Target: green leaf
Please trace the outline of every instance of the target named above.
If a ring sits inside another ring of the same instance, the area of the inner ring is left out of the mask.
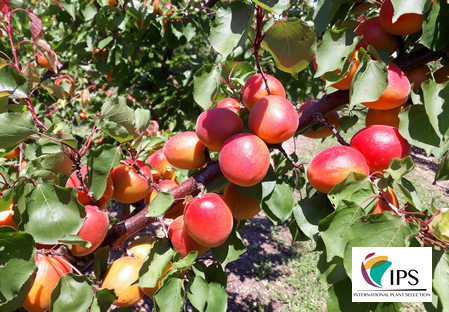
[[[322,193],[318,193],[318,194],[308,199],[303,200],[299,201],[298,205],[293,208],[293,213],[297,223],[299,227],[308,238],[312,239],[317,238],[316,235],[318,235],[318,225],[320,221],[330,214],[334,212],[332,205],[327,197],[327,195]]]
[[[222,264],[223,268],[225,268],[227,264],[238,259],[240,255],[244,253],[247,249],[245,244],[242,239],[238,231],[235,223],[230,235],[224,243],[217,247],[211,248],[212,253],[217,260]]]
[[[254,0],[254,3],[268,11],[278,14],[281,14],[285,9],[286,11],[287,6],[290,2],[287,0]]]
[[[347,133],[349,129],[357,123],[359,119],[357,115],[352,115],[354,116],[342,116],[340,119],[340,129],[346,133]]]
[[[94,293],[92,281],[87,276],[81,275],[76,275],[72,273],[63,274],[59,280],[54,290],[52,291],[51,296],[50,312],[55,311],[76,311],[83,312],[88,310],[91,304]]]
[[[319,228],[320,234],[326,246],[327,256],[327,261],[330,262],[336,256],[342,258],[344,257],[345,247],[349,240],[349,230],[353,223],[360,217],[364,215],[364,211],[359,204],[350,201],[342,200],[338,206],[335,212],[329,215],[324,219],[319,222]]]
[[[89,21],[94,18],[97,13],[97,9],[94,4],[88,3],[81,11],[81,12],[84,17],[84,19],[86,22]]]
[[[349,277],[352,277],[352,247],[407,247],[407,244],[409,237],[414,236],[419,232],[419,227],[411,223],[407,222],[403,223],[403,219],[391,213],[385,213],[381,214],[377,214],[369,215],[363,218],[358,219],[349,230],[349,244],[347,245],[344,257],[344,266]]]
[[[199,251],[195,250],[194,251],[190,251],[188,255],[180,260],[176,262],[175,261],[172,265],[173,268],[178,270],[179,271],[184,271],[190,268],[196,261],[197,256]]]
[[[108,246],[104,246],[106,247],[99,247],[94,253],[94,259],[93,266],[95,277],[99,280],[101,280],[106,272],[108,268],[108,262],[110,247]]]
[[[9,196],[9,198],[6,197],[4,191],[2,195],[0,198],[0,212],[4,211],[9,210],[11,205],[13,201],[13,196]]]
[[[49,93],[49,94],[54,96],[59,99],[65,99],[65,91],[63,87],[59,85],[51,84],[47,85],[42,87]]]
[[[196,275],[193,279],[193,281],[189,281],[189,286],[187,291],[187,295],[194,308],[201,312],[205,311],[205,306],[208,298],[209,292],[209,286],[207,282],[200,276]]]
[[[209,292],[207,300],[207,307],[206,312],[225,312],[227,309],[227,293],[225,288],[221,285],[217,283],[209,283]]]
[[[399,115],[400,120],[399,131],[403,138],[407,140],[412,145],[422,148],[426,151],[429,157],[432,149],[440,146],[441,142],[439,136],[435,131],[431,124],[425,109],[424,105],[410,105],[409,107],[402,111]]]
[[[274,190],[276,184],[277,176],[274,171],[272,166],[270,165],[269,169],[267,173],[261,182],[253,186],[249,187],[236,186],[238,193],[246,196],[251,198],[255,200],[261,204],[264,198],[268,197]]]
[[[265,35],[262,45],[271,53],[275,61],[277,69],[290,73],[296,80],[298,77],[298,73],[307,67],[309,63],[313,60],[315,53],[317,42],[315,31],[304,22],[295,18],[290,18],[285,21],[280,21],[274,24]]]
[[[395,23],[400,16],[404,14],[410,13],[423,14],[426,10],[427,7],[429,7],[430,1],[428,0],[392,0],[391,2],[393,6],[394,10],[393,18],[392,19],[392,23]]]
[[[151,113],[149,110],[138,108],[135,112],[135,126],[137,130],[143,131],[147,129],[150,125]]]
[[[165,192],[159,192],[155,197],[150,203],[147,210],[146,217],[157,217],[163,215],[172,205],[174,201],[174,198],[172,194]]]
[[[415,167],[415,165],[413,162],[412,158],[409,156],[402,159],[395,158],[391,160],[389,164],[389,168],[384,172],[386,172],[396,181],[400,180],[401,178],[411,172],[412,172]]]
[[[35,187],[32,192],[26,196],[26,209],[21,215],[22,221],[19,225],[19,229],[26,231],[33,235],[34,239],[41,244],[55,244],[67,234],[77,234],[79,231],[84,221],[85,211],[84,206],[79,203],[77,199],[77,192],[72,188],[63,188],[55,185],[51,182],[46,182]]]
[[[41,169],[43,170],[38,170],[32,173],[30,177],[31,178],[35,180],[41,179],[44,181],[52,181],[56,184],[59,184],[59,180],[57,175],[55,173],[48,170],[47,170]]]
[[[17,72],[13,66],[7,66],[0,68],[0,97],[8,96],[9,95],[13,95],[19,98],[25,98],[28,96],[27,91],[27,81],[24,76]]]
[[[77,7],[76,2],[72,2],[71,0],[64,0],[60,3],[64,8],[70,15],[74,20],[76,19],[76,15]]]
[[[185,292],[184,279],[170,279],[166,284],[155,293],[154,298],[154,303],[156,311],[171,312],[179,312],[184,305],[185,297]]]
[[[421,87],[423,91],[424,99],[424,104],[426,112],[429,118],[430,123],[438,136],[441,138],[449,129],[449,84],[438,84],[432,80],[428,80],[422,83]]]
[[[325,0],[319,0],[314,11],[313,22],[314,20],[315,29],[318,34],[324,31],[330,22],[343,4],[348,3],[352,3],[354,0],[335,0],[331,1]]]
[[[340,30],[330,30],[324,33],[322,41],[317,50],[316,56],[317,68],[315,75],[315,77],[319,77],[329,72],[335,74],[332,76],[325,76],[327,82],[332,77],[330,85],[342,79],[347,73],[352,65],[351,61],[349,59],[361,38],[355,33],[346,29],[342,29]],[[343,71],[338,75],[334,72],[337,70]],[[332,58],[328,56],[332,54]]]
[[[204,110],[209,109],[212,105],[219,91],[220,87],[221,65],[212,64],[208,64],[201,67],[194,75],[194,87],[193,96],[196,103]]]
[[[113,122],[125,128],[128,132],[130,136],[136,136],[134,125],[134,113],[132,109],[127,106],[126,99],[123,97],[118,97],[108,101],[102,106],[101,111],[101,116],[100,120],[104,120],[106,119],[111,122]]]
[[[317,280],[323,282],[330,284],[334,284],[348,277],[347,276],[343,264],[343,259],[338,257],[334,257],[330,262],[326,262],[327,256],[326,248],[321,254],[318,261],[317,266]]]
[[[112,169],[118,166],[121,158],[121,151],[120,147],[107,144],[105,144],[96,149],[89,151],[87,155],[87,172],[84,181],[88,190],[93,193],[95,200],[99,200],[103,195],[106,189],[107,183],[107,179]]]
[[[424,213],[427,208],[423,207],[421,200],[417,191],[413,185],[410,181],[403,177],[399,180],[394,181],[399,188],[399,189],[402,193],[408,202],[412,204],[415,208]]]
[[[443,49],[445,47],[449,44],[449,37],[444,35],[443,29],[449,29],[449,19],[446,18],[449,13],[449,4],[445,1],[434,1],[434,2],[428,16],[424,18],[422,33],[422,35],[419,41],[422,44],[426,47],[434,51]]]
[[[94,300],[91,307],[91,312],[107,312],[109,308],[115,300],[119,299],[118,298],[115,294],[115,290],[111,289],[105,289],[98,290],[95,294]]]
[[[176,252],[173,248],[168,239],[162,238],[156,238],[149,253],[146,258],[141,267],[139,273],[139,277],[135,283],[141,287],[155,287],[157,283],[163,272],[167,267],[172,260]]]
[[[265,198],[263,200],[261,207],[264,212],[268,215],[274,215],[276,219],[282,221],[280,222],[285,222],[291,214],[294,204],[294,199],[293,194],[289,186],[284,182],[281,184],[276,184],[275,188],[271,194]]]
[[[363,209],[369,210],[371,206],[375,203],[375,198],[369,201],[365,201],[370,197],[377,195],[377,191],[375,191],[371,182],[369,178],[364,175],[359,173],[351,172],[346,179],[336,184],[332,190],[328,194],[329,199],[332,204],[334,208],[339,206],[341,200],[349,200],[354,202],[360,205],[363,203]]]
[[[433,184],[434,184],[435,186],[436,182],[449,180],[449,153],[446,153],[443,159],[440,163],[437,170]]]
[[[7,226],[0,226],[0,274],[1,278],[0,287],[0,306],[18,297],[23,297],[24,292],[28,293],[30,288],[25,287],[25,283],[29,280],[30,276],[37,270],[35,263],[35,256],[36,250],[33,237],[27,233],[17,232],[14,228]]]
[[[64,235],[62,239],[58,240],[59,243],[64,244],[69,246],[69,249],[72,245],[76,245],[81,246],[87,248],[91,247],[92,245],[90,241],[86,241],[82,239],[79,235],[75,235],[71,234],[72,235],[66,234],[68,235]]]
[[[107,122],[101,129],[103,132],[112,137],[116,140],[121,143],[131,140],[133,137],[125,127],[117,123],[113,122]]]
[[[440,251],[432,250],[433,284],[433,289],[438,296],[444,309],[445,310],[449,308],[449,299],[448,295],[447,290],[449,286],[449,256],[447,252],[443,253]]]
[[[7,127],[5,126],[0,127],[0,148],[7,148],[11,146],[15,146],[24,140],[36,131],[36,127],[33,120],[31,114],[9,113],[2,113],[0,116],[0,125],[8,125]]]
[[[31,64],[26,65],[26,66],[23,71],[23,75],[25,78],[27,82],[27,91],[30,92],[36,85],[41,83],[39,72],[39,71],[36,67]]]
[[[378,100],[382,94],[388,87],[388,73],[387,68],[382,61],[369,60],[369,56],[365,55],[354,76],[353,83],[351,84],[350,95],[350,107],[353,107],[354,105],[366,102],[372,102]],[[375,85],[372,81],[376,81]]]
[[[16,292],[16,297],[5,303],[1,299],[0,302],[0,310],[5,312],[16,311],[22,306],[27,296],[33,285],[35,278],[36,273],[33,273],[30,277],[25,283],[22,287],[19,292]],[[1,292],[1,287],[0,289],[0,294]]]
[[[249,5],[243,2],[233,2],[228,5],[225,5],[217,10],[214,24],[211,29],[211,41],[212,47],[222,55],[225,60],[235,47],[239,46],[244,44],[248,36],[249,30],[253,20],[254,10],[254,5]]]

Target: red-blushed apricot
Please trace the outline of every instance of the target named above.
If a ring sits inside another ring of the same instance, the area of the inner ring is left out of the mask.
[[[63,274],[72,272],[71,266],[67,264],[68,262],[64,257],[58,256],[53,257],[51,256],[46,256],[42,254],[35,254],[35,262],[38,269],[33,285],[26,298],[23,304],[23,308],[31,312],[44,312],[49,310],[51,299],[51,293],[58,283],[60,278]]]
[[[342,181],[352,172],[361,173],[367,176],[369,175],[369,168],[366,161],[361,153],[351,147],[345,146],[334,146],[329,148],[328,148],[316,155],[311,161],[307,169],[307,177],[310,184],[317,190],[323,193],[329,193],[336,184]]]
[[[387,68],[388,70],[388,85],[386,90],[382,94],[378,100],[371,102],[366,102],[362,103],[364,106],[375,109],[382,110],[387,110],[395,108],[400,106],[405,103],[410,93],[411,88],[410,83],[408,79],[405,75],[394,63],[390,62]]]
[[[84,256],[89,254],[97,249],[103,241],[106,236],[109,226],[109,219],[107,213],[98,207],[91,205],[86,205],[85,208],[86,212],[86,216],[84,220],[83,224],[78,234],[83,240],[91,242],[92,246],[88,248],[83,247],[75,245],[73,245],[70,251],[74,256]]]
[[[240,110],[241,106],[241,104],[237,99],[233,98],[226,98],[217,103],[216,108],[225,108],[230,110],[236,113]]]
[[[390,211],[394,213],[395,213],[385,201],[381,198],[380,198],[378,202],[375,204],[375,208],[374,209],[373,214],[376,214],[381,213],[385,211]],[[388,188],[388,192],[385,192],[381,190],[380,191],[385,198],[394,206],[398,208],[398,200],[393,190],[389,187]]]
[[[107,183],[106,188],[103,194],[95,204],[93,198],[88,197],[86,191],[82,190],[76,190],[78,194],[78,200],[81,204],[86,205],[97,205],[100,207],[104,207],[111,199],[114,191],[114,187],[113,180],[110,174],[107,179]],[[75,188],[81,185],[81,181],[77,177],[76,170],[70,176],[66,183],[66,187],[70,187]],[[80,168],[80,172],[82,176],[83,182],[87,173],[87,166],[85,165]],[[89,191],[85,185],[85,187],[88,193]]]
[[[254,105],[249,115],[249,120],[248,124],[251,132],[267,143],[281,143],[291,138],[295,134],[299,121],[295,107],[286,99],[277,95],[268,95],[257,101]]]
[[[224,143],[219,155],[219,166],[224,176],[231,182],[240,186],[252,186],[260,182],[265,176],[268,170],[270,163],[270,153],[265,143],[260,138],[253,134],[249,133],[242,133],[233,136]]]
[[[249,219],[253,217],[258,214],[261,210],[259,203],[255,200],[249,197],[243,195],[238,192],[236,187],[234,183],[229,183],[224,190],[223,196],[225,200],[228,204],[230,208],[234,218],[241,220]]]
[[[449,66],[444,66],[436,71],[434,74],[435,82],[439,83],[440,84],[445,82],[449,80]]]
[[[133,257],[125,256],[114,261],[108,269],[105,274],[102,285],[102,289],[114,289],[118,299],[113,302],[113,304],[122,307],[132,306],[143,298],[144,294],[140,287],[137,285],[131,285],[138,277],[139,272],[142,262],[140,259]]]
[[[311,129],[306,132],[302,134],[306,137],[314,139],[319,139],[327,137],[333,135],[333,133],[330,129],[326,127],[322,127],[321,129],[315,130]],[[334,125],[335,129],[338,130],[340,117],[336,111],[333,111],[328,114],[327,119],[330,124]],[[317,101],[313,101],[311,102],[307,102],[301,105],[300,109],[299,107],[299,112],[301,112],[313,105]]]
[[[198,256],[199,256],[205,253],[210,247],[203,246],[194,240],[187,231],[184,224],[183,216],[179,216],[171,223],[168,230],[168,234],[172,243],[174,249],[180,252],[182,257],[187,256],[190,251],[198,250]]]
[[[154,241],[154,237],[148,236],[143,236],[133,241],[127,248],[130,251],[134,254],[134,256],[143,261],[144,261],[150,250]]]
[[[378,110],[369,108],[366,115],[365,124],[366,126],[377,125],[383,125],[390,126],[398,128],[400,120],[398,115],[403,109],[403,105],[393,109],[387,110]]]
[[[390,55],[396,51],[398,42],[397,38],[393,35],[388,32],[380,25],[380,21],[379,17],[373,17],[361,23],[354,31],[358,35],[363,37],[359,42],[357,47],[367,49],[368,45],[372,46],[377,50],[383,49],[387,51]]]
[[[154,300],[154,295],[157,290],[162,286],[162,279],[166,273],[172,269],[172,264],[170,263],[163,272],[161,276],[158,281],[156,286],[151,288],[149,287],[143,287],[141,288],[143,292],[153,300]]]
[[[164,180],[171,179],[174,175],[174,170],[168,170],[166,166],[170,166],[170,164],[166,158],[163,149],[160,149],[153,154],[149,155],[146,161],[151,168],[157,170],[157,173],[153,174],[153,182],[158,183],[162,176],[163,181]]]
[[[223,144],[228,138],[243,131],[244,127],[243,121],[237,114],[226,108],[212,108],[201,113],[197,120],[196,127],[196,133],[200,141],[211,150],[220,151]]]
[[[112,170],[111,175],[113,180],[114,186],[113,198],[121,203],[125,203],[129,204],[134,203],[142,199],[149,193],[150,189],[147,179],[137,173],[137,171],[132,165],[126,164],[121,164]],[[137,166],[149,177],[152,178],[151,171],[145,163],[136,161]]]
[[[347,75],[341,80],[331,85],[333,87],[340,90],[349,90],[350,88],[353,77],[357,69],[360,64],[360,62],[358,58],[358,49],[352,53],[352,54],[349,59],[351,62],[355,59],[354,63],[351,67]],[[318,66],[316,62],[316,54],[313,59],[313,64],[316,71],[318,67]],[[335,71],[337,72],[335,73],[340,74],[341,70],[340,69]],[[321,77],[324,81],[326,81],[323,74]]]
[[[427,80],[429,78],[425,75],[430,72],[430,70],[428,66],[424,64],[410,71],[404,72],[404,73],[409,80],[410,84],[414,84],[413,88],[414,92],[418,91],[422,83],[423,82]]]
[[[374,125],[362,129],[353,136],[349,145],[361,153],[365,159],[370,169],[371,173],[378,172],[384,172],[389,166],[389,162],[394,158],[403,158],[410,155],[411,150],[411,146],[399,133],[398,128],[382,125]]]
[[[194,131],[187,131],[178,134],[168,140],[168,141],[164,147],[164,153],[166,158],[171,165],[177,168],[187,170],[194,170],[202,167],[206,164],[206,160],[204,152],[206,147],[199,139],[197,135]]]
[[[20,148],[18,147],[14,149],[10,152],[4,156],[3,157],[7,159],[14,159],[19,157],[20,153]]]
[[[56,85],[60,85],[63,81],[65,81],[71,84],[71,86],[69,92],[64,91],[66,96],[70,96],[74,95],[75,89],[75,83],[73,79],[68,75],[65,75],[61,77],[56,79],[55,82]]]
[[[379,13],[379,18],[381,26],[388,32],[395,35],[402,36],[409,35],[419,31],[422,29],[423,21],[423,14],[411,13],[403,14],[393,23],[394,8],[390,0],[385,0],[383,4]]]
[[[16,229],[16,230],[18,229],[16,225],[12,219],[14,212],[12,209],[10,209],[0,212],[0,226],[10,226]]]
[[[233,217],[229,206],[222,196],[214,193],[208,193],[199,198],[195,198],[189,201],[186,206],[183,217],[184,219],[185,228],[192,238],[198,243],[207,247],[217,247],[224,243],[231,233],[233,226]]]
[[[266,87],[265,83],[261,74],[256,74],[249,78],[246,82],[243,88],[242,94],[243,102],[250,112],[252,108],[257,101],[266,96],[269,95]],[[283,86],[280,81],[275,78],[271,75],[265,74],[269,88],[270,88],[271,95],[277,95],[286,98],[285,90]]]

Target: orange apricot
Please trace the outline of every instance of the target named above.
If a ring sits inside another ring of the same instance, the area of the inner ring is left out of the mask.
[[[166,158],[171,165],[177,168],[188,170],[194,170],[202,167],[206,164],[206,160],[204,152],[206,147],[199,139],[197,135],[194,131],[187,131],[178,134],[171,138],[169,140],[164,147],[164,153]]]
[[[202,245],[195,241],[190,235],[185,228],[183,216],[179,216],[171,223],[168,230],[168,234],[172,243],[174,249],[180,252],[182,257],[186,257],[190,251],[198,250],[198,256],[199,256],[205,253],[209,248]]]
[[[223,196],[230,208],[234,218],[241,220],[249,219],[253,217],[258,214],[261,210],[259,203],[255,200],[249,197],[243,195],[238,192],[235,184],[229,183],[224,190]]]
[[[126,164],[120,164],[119,166],[112,170],[111,175],[114,185],[113,198],[121,203],[125,203],[129,204],[134,203],[142,199],[149,193],[150,189],[148,182],[146,178],[138,174],[136,169],[132,165]],[[136,161],[137,166],[149,177],[152,178],[151,172],[149,168],[142,162]]]
[[[378,125],[385,125],[394,127],[398,128],[400,120],[398,115],[402,110],[404,106],[400,106],[394,109],[386,110],[378,110],[370,108],[368,109],[365,120],[365,126]]]
[[[11,209],[7,209],[9,210],[1,211],[0,214],[0,226],[10,226],[16,229],[16,230],[18,229],[12,218],[14,214],[14,211]]]
[[[4,156],[3,157],[7,159],[14,159],[19,157],[20,155],[20,148],[18,147],[14,149],[10,152]]]
[[[387,31],[381,26],[379,17],[373,17],[361,23],[354,31],[358,35],[363,37],[359,42],[357,48],[362,47],[367,50],[368,44],[372,46],[377,50],[383,49],[387,51],[390,55],[394,53],[397,49],[398,41],[396,37]]]
[[[71,84],[71,86],[69,92],[64,91],[66,96],[71,96],[74,94],[75,90],[75,83],[73,79],[68,75],[65,75],[61,77],[56,79],[55,82],[56,85],[60,85],[63,81],[65,81]]]
[[[162,177],[163,180],[170,179],[174,176],[174,171],[173,169],[169,170],[166,167],[171,165],[170,164],[166,158],[163,149],[161,149],[155,152],[155,153],[148,156],[146,161],[151,168],[157,170],[157,172],[153,174],[153,181],[157,184]]]
[[[379,18],[381,26],[388,32],[395,35],[402,36],[409,35],[419,31],[422,29],[423,21],[424,19],[423,14],[411,13],[403,14],[393,23],[394,8],[390,0],[385,0],[383,4],[379,13]]]
[[[266,96],[269,95],[266,87],[265,83],[261,74],[256,74],[249,78],[246,82],[243,88],[242,94],[243,102],[250,112],[252,108],[257,101]],[[268,74],[265,74],[266,79],[272,95],[277,95],[286,98],[285,90],[283,86],[279,80]]]
[[[422,83],[423,82],[427,80],[428,78],[426,74],[430,72],[430,70],[428,66],[424,64],[412,70],[404,72],[404,73],[409,80],[410,84],[414,84],[413,87],[413,91],[416,92],[418,91]]]
[[[150,250],[154,241],[154,237],[148,236],[143,236],[133,241],[127,248],[130,251],[134,254],[134,256],[143,261],[144,261]]]
[[[240,110],[241,106],[241,104],[237,99],[233,98],[226,98],[217,103],[216,108],[225,108],[235,112],[236,113]]]
[[[394,213],[394,212],[387,203],[387,202],[380,198],[378,202],[375,204],[375,208],[374,209],[373,214],[376,214],[381,213],[385,211],[390,211]],[[394,206],[398,208],[398,200],[393,190],[389,187],[388,188],[388,192],[385,192],[381,190],[380,191],[385,198]]]

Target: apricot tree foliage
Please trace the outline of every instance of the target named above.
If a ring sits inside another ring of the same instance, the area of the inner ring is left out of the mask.
[[[110,216],[110,228],[100,247],[95,252],[77,258],[68,252],[73,244],[89,248],[91,243],[78,236],[85,217],[85,208],[78,200],[77,189],[65,187],[71,171],[80,176],[82,165],[88,165],[83,187],[95,203],[101,198],[107,187],[109,173],[126,157],[133,167],[138,159],[144,161],[150,153],[162,148],[174,132],[192,130],[201,111],[214,107],[221,99],[232,97],[242,99],[241,90],[247,80],[256,73],[273,75],[284,85],[287,98],[295,104],[325,92],[319,101],[299,114],[296,135],[305,132],[318,123],[326,125],[325,116],[337,109],[341,116],[341,130],[346,131],[359,121],[354,111],[362,108],[360,103],[377,101],[389,85],[387,65],[391,61],[404,72],[427,64],[431,70],[418,92],[411,92],[409,98],[411,104],[400,113],[399,133],[411,144],[423,149],[439,163],[434,182],[448,180],[448,82],[434,80],[432,73],[446,66],[449,44],[447,15],[449,8],[447,1],[393,0],[394,20],[408,13],[423,14],[422,31],[396,38],[397,46],[393,55],[369,45],[360,48],[356,59],[352,56],[362,38],[354,32],[359,23],[378,15],[382,4],[374,1],[320,0],[314,5],[308,1],[269,1],[263,0],[224,2],[174,1],[170,3],[133,0],[61,1],[16,2],[5,0],[0,2],[2,20],[0,46],[0,157],[20,147],[19,158],[2,161],[0,169],[0,211],[12,210],[17,229],[0,225],[0,311],[13,311],[22,306],[36,276],[35,254],[64,256],[81,275],[65,274],[51,294],[50,311],[77,310],[106,311],[117,298],[115,292],[107,288],[93,292],[93,280],[82,274],[91,263],[97,280],[105,276],[109,251],[115,249],[125,251],[126,241],[147,226],[163,221],[164,213],[172,206],[206,192],[221,192],[227,184],[219,165],[217,152],[207,153],[205,167],[197,170],[174,169],[179,185],[157,195],[149,206],[143,201],[124,205],[116,217]],[[392,160],[384,174],[367,176],[352,173],[326,194],[317,192],[306,182],[301,155],[286,155],[280,143],[267,145],[269,149],[282,152],[271,156],[274,162],[261,182],[249,187],[237,187],[238,192],[257,201],[263,212],[273,223],[288,226],[294,241],[313,240],[321,254],[317,267],[319,280],[329,284],[327,303],[329,311],[399,310],[401,303],[351,303],[351,247],[411,246],[433,248],[433,302],[424,305],[429,311],[449,309],[449,258],[447,252],[449,238],[444,207],[423,204],[414,185],[406,177],[415,167],[410,157]],[[163,276],[162,287],[153,295],[156,311],[181,311],[188,300],[197,311],[225,311],[227,306],[225,266],[247,250],[239,232],[246,222],[239,220],[224,243],[211,249],[213,258],[198,258],[195,250],[182,258],[167,237],[156,238],[140,269],[136,284],[144,288],[154,288],[171,262],[173,267]],[[405,198],[396,213],[372,214],[376,203],[390,185]],[[349,89],[336,91],[329,86],[343,80],[356,62],[360,62]],[[55,81],[60,73],[70,75],[74,80]],[[36,54],[42,54],[49,66],[40,65]],[[334,145],[347,144],[337,133]],[[299,198],[294,197],[293,190],[302,189]],[[317,70],[311,64],[316,54]],[[87,113],[87,118],[80,118],[79,112]],[[136,168],[141,177],[150,178]],[[70,95],[74,84],[75,96]]]

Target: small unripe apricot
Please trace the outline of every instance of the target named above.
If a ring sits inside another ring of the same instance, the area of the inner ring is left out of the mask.
[[[307,177],[310,184],[317,190],[323,193],[329,193],[336,184],[342,181],[352,172],[361,173],[367,176],[369,175],[369,168],[362,154],[355,149],[347,146],[335,146],[328,148],[316,155],[311,161],[307,169]]]
[[[118,299],[113,302],[113,304],[122,307],[132,306],[143,298],[144,294],[140,287],[137,285],[131,285],[138,277],[140,268],[142,264],[142,260],[132,257],[127,256],[118,259],[112,263],[106,272],[103,280],[102,287],[104,289],[114,289]]]
[[[171,165],[177,168],[188,170],[194,170],[202,167],[206,164],[206,160],[204,152],[206,147],[199,139],[197,135],[194,131],[187,131],[178,134],[171,138],[169,140],[164,147],[164,153],[166,158]]]
[[[256,74],[249,78],[246,82],[243,88],[242,94],[244,103],[250,112],[252,108],[257,101],[266,96],[269,95],[266,87],[265,83],[261,74]],[[285,90],[283,86],[280,81],[275,78],[271,75],[265,74],[269,88],[270,88],[271,95],[277,95],[286,98]]]
[[[224,176],[231,182],[237,185],[244,186],[251,186],[260,182],[265,176],[268,170],[270,163],[270,153],[266,144],[260,138],[253,134],[247,133],[243,133],[232,136],[224,143],[219,155],[219,166]]]
[[[229,183],[224,190],[223,196],[227,203],[228,203],[234,218],[241,220],[249,219],[253,217],[258,214],[261,210],[259,203],[255,200],[249,197],[243,195],[238,192],[235,184]]]
[[[384,172],[389,166],[389,162],[394,158],[403,158],[410,155],[411,149],[411,145],[399,133],[398,128],[382,125],[374,125],[362,129],[355,134],[351,140],[350,145],[361,153],[365,159],[370,169],[371,173],[378,172]]]
[[[321,129],[315,130],[311,129],[306,132],[302,134],[306,137],[314,139],[319,139],[327,137],[333,135],[333,132],[327,127],[324,127],[324,125]],[[330,124],[334,125],[335,129],[338,130],[340,117],[336,111],[333,111],[328,114],[327,119]],[[301,112],[313,105],[313,104],[317,102],[308,102],[304,104],[299,108],[299,112]]]
[[[410,83],[408,79],[405,75],[394,63],[390,62],[387,68],[388,70],[388,85],[386,90],[382,94],[378,100],[372,102],[368,102],[360,103],[367,107],[380,110],[387,110],[395,108],[400,106],[405,103],[407,99],[411,89]]]
[[[295,134],[299,121],[295,107],[286,99],[277,95],[268,95],[257,101],[250,112],[248,125],[252,133],[256,135],[267,143],[281,143],[291,138]]]
[[[243,122],[239,116],[230,110],[225,108],[212,108],[201,113],[197,120],[196,127],[196,133],[200,141],[211,150],[220,151],[223,144],[228,138],[243,131],[244,127]]]

